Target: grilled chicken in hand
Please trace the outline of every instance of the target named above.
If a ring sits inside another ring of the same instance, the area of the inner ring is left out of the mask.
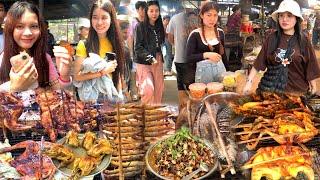
[[[67,144],[74,147],[78,147],[80,143],[78,137],[78,133],[72,130],[68,132],[65,138],[66,140],[65,139],[65,144]]]
[[[98,139],[96,144],[90,148],[87,152],[88,155],[94,157],[98,158],[102,158],[104,155],[108,154],[112,154],[113,150],[111,145],[109,141],[106,139]]]
[[[96,167],[99,161],[98,162],[97,158],[92,157],[88,156],[84,156],[86,157],[77,158],[74,160],[72,169],[73,179],[79,179],[79,177],[86,176],[90,174]]]
[[[33,127],[21,124],[18,123],[18,120],[21,115],[23,111],[23,104],[22,100],[18,98],[11,94],[7,93],[0,93],[0,119],[3,119],[4,121],[4,125],[9,129],[12,131],[23,131],[31,128]]]
[[[73,152],[69,149],[68,148],[63,146],[64,145],[57,144],[53,144],[53,145],[49,147],[49,148],[45,150],[44,154],[45,154],[54,159],[61,161],[59,166],[62,167],[63,167],[69,164],[74,161],[75,158]]]
[[[42,169],[40,169],[40,158],[39,153],[40,147],[39,143],[31,140],[21,142],[13,146],[4,148],[0,150],[0,153],[10,152],[10,151],[18,149],[22,149],[25,148],[25,150],[20,156],[15,158],[14,160],[10,161],[11,166],[15,167],[18,172],[25,177],[21,178],[23,179],[29,180],[32,179],[40,179],[41,173],[43,179],[47,178],[51,176],[55,173],[55,167],[51,160],[48,156],[44,155],[42,159]],[[46,141],[45,146],[49,146],[50,145]]]
[[[84,136],[82,143],[82,147],[88,151],[94,144],[96,139],[97,139],[96,134],[92,132],[89,131],[85,133]]]
[[[282,146],[260,148],[254,156],[249,160],[244,167],[248,165],[256,164],[252,169],[251,176],[251,180],[259,180],[263,177],[274,180],[275,179],[286,179],[297,178],[299,172],[304,174],[310,180],[314,180],[314,173],[312,167],[312,160],[311,153],[306,151],[299,147],[295,146],[280,145]]]

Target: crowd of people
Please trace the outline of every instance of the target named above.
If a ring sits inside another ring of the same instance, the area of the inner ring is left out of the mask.
[[[97,92],[101,94],[91,101],[98,101],[109,93],[124,101],[139,101],[146,104],[161,104],[164,90],[164,75],[172,75],[172,66],[175,67],[180,108],[184,106],[188,98],[185,92],[190,84],[196,82],[207,83],[220,80],[222,74],[228,70],[228,61],[225,48],[225,33],[239,32],[240,26],[241,10],[238,5],[232,9],[233,13],[229,18],[226,29],[219,28],[219,8],[215,2],[206,2],[201,5],[198,13],[182,2],[181,11],[173,16],[161,16],[159,1],[138,1],[135,5],[137,17],[133,18],[117,15],[114,5],[109,0],[97,0],[92,6],[87,20],[82,20],[80,24],[79,41],[75,49],[75,56],[71,55],[65,47],[52,45],[52,38],[45,22],[36,6],[27,2],[15,2],[7,12],[0,4],[0,21],[6,17],[3,30],[4,40],[0,40],[0,47],[4,47],[0,57],[0,91],[15,92],[29,89],[35,82],[39,88],[63,88],[72,85],[76,86],[81,100],[87,100],[87,93]],[[252,82],[258,71],[266,71],[259,85],[258,91],[291,92],[305,93],[309,91],[317,93],[316,79],[320,77],[320,72],[313,45],[317,45],[320,32],[320,14],[316,15],[313,29],[312,42],[303,32],[304,26],[312,28],[304,24],[299,4],[293,0],[284,0],[279,7],[271,16],[274,22],[274,29],[267,38],[249,76],[243,94],[249,93],[252,87]],[[18,72],[13,70],[13,60],[22,58],[21,54],[24,50],[31,57]],[[115,88],[109,88],[110,82]]]

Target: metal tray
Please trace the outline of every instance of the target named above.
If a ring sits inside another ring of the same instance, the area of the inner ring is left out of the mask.
[[[92,177],[100,173],[108,167],[111,161],[111,155],[105,155],[100,164],[87,176],[80,177],[83,178],[94,178]],[[75,156],[76,157],[80,157],[87,156],[86,150],[85,149],[81,147],[77,147],[77,148],[64,144],[64,143],[65,141],[65,137],[64,137],[56,142],[59,144],[63,144],[65,145],[63,146],[67,147],[74,152]],[[71,167],[72,163],[66,167],[59,168],[58,171],[60,171],[60,173],[67,177],[69,177],[72,175],[72,171],[70,165]],[[78,138],[80,142],[83,140],[84,134],[78,134]],[[61,163],[53,158],[53,162],[56,167]]]

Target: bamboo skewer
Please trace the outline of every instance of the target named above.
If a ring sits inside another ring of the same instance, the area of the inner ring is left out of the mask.
[[[215,118],[214,119],[214,115],[211,109],[211,107],[207,100],[204,101],[204,102],[207,109],[208,113],[213,125],[214,125],[214,128],[218,137],[218,140],[220,145],[222,149],[222,151],[227,161],[228,165],[230,168],[231,175],[232,174],[236,174],[236,172],[231,160],[230,159],[226,149],[225,143],[220,132]]]
[[[124,180],[124,175],[122,163],[122,148],[121,137],[121,133],[120,126],[121,126],[120,122],[119,118],[120,120],[120,106],[118,101],[117,106],[117,113],[118,121],[117,119],[118,129],[118,136],[119,142],[118,146],[119,154],[119,180]]]
[[[298,133],[290,133],[282,135],[278,135],[266,137],[256,138],[243,141],[240,141],[236,143],[239,144],[243,144],[247,143],[252,142],[263,140],[273,139],[279,137],[279,138],[282,137],[288,137],[294,135],[298,135],[300,134],[310,132],[308,131],[304,132]]]
[[[249,128],[253,127],[253,123],[249,123],[247,124],[241,124],[236,126],[230,127],[233,129],[248,128]],[[320,126],[320,123],[314,123],[315,128],[316,126]],[[265,123],[266,126],[272,126],[272,124]]]
[[[300,154],[292,155],[280,157],[277,158],[264,161],[255,163],[253,164],[248,164],[241,167],[242,170],[244,170],[252,168],[255,166],[261,165],[264,164],[269,163],[280,160],[287,160],[289,158],[295,158],[301,156],[308,156],[306,155],[312,156],[315,154],[311,152],[307,152],[309,153],[304,153]]]

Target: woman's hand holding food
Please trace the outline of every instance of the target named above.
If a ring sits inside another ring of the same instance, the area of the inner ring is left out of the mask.
[[[219,62],[222,58],[220,54],[213,52],[206,52],[204,54],[203,53],[204,59],[208,59],[214,62]]]
[[[38,75],[36,68],[33,62],[33,58],[30,58],[23,68],[16,72],[15,73],[12,67],[9,74],[10,80],[10,91],[14,92],[26,90],[34,83],[37,81]],[[16,55],[11,58],[17,58],[17,56],[21,57],[20,55]]]
[[[117,66],[117,62],[118,61],[114,60],[112,61],[111,61],[107,63],[107,67],[105,68],[101,71],[100,71],[102,75],[106,75],[110,74],[115,71],[115,70]]]
[[[68,52],[68,51],[65,47],[59,46],[54,46],[53,52],[56,59],[56,62],[59,74],[60,74],[60,78],[61,78],[64,80],[68,81],[70,76],[70,73],[72,57]]]

